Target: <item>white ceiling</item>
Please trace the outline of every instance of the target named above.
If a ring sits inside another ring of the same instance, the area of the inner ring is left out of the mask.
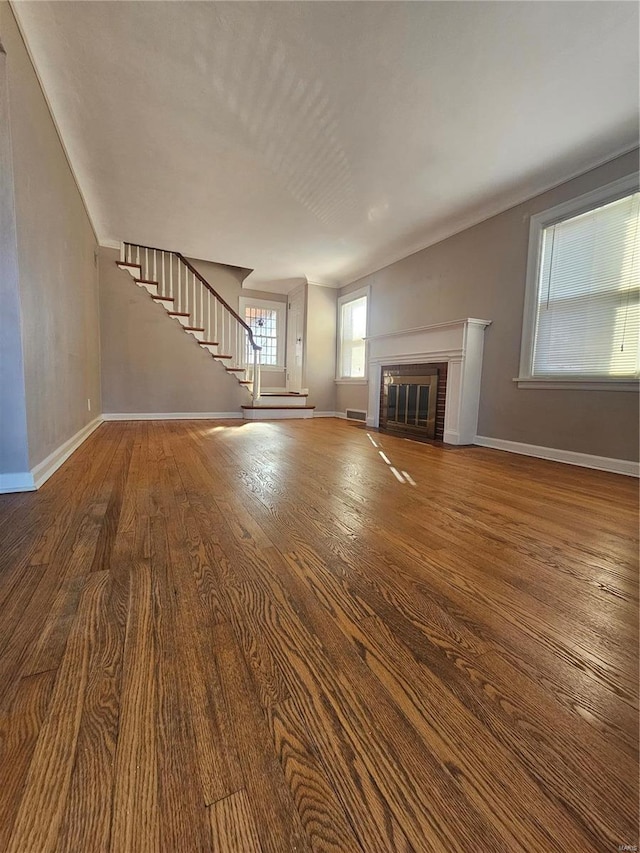
[[[245,285],[286,289],[289,280],[305,276],[314,281],[344,283],[497,212],[633,147],[638,141],[638,4],[631,2],[57,2],[20,2],[13,4],[101,242],[121,239],[181,251],[187,255],[254,269]]]

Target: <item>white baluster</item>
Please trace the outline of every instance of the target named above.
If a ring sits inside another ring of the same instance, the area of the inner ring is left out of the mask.
[[[165,255],[164,251],[161,251],[161,291],[163,296],[166,296],[165,277]]]
[[[195,274],[192,274],[192,285],[193,305],[194,321],[193,325],[196,326],[201,327],[202,323],[196,320],[198,314],[197,307],[197,295],[196,278]]]
[[[136,246],[136,264],[139,265],[140,265],[140,247],[138,246]]]
[[[254,404],[260,399],[260,360],[259,356],[260,354],[259,350],[254,348],[253,353],[253,370],[252,383],[253,381],[252,392],[253,400]]]
[[[214,301],[214,340],[218,341],[218,301],[216,298]],[[220,348],[218,351],[221,352]]]
[[[156,255],[156,251],[154,248],[153,253],[153,281],[157,281],[157,270]]]
[[[181,304],[182,306],[181,289],[181,264],[178,258],[177,267],[177,311],[180,312],[182,311]]]
[[[169,256],[169,296],[172,297],[174,296],[173,287],[173,256],[171,253]]]
[[[124,262],[125,260],[125,246],[124,242],[121,242],[120,247],[120,262]]]
[[[149,279],[149,266],[148,249],[145,248],[145,258],[144,279],[147,280]]]
[[[200,294],[200,320],[201,318],[200,326],[205,327],[204,314],[204,287],[201,282],[199,282]]]
[[[211,331],[211,294],[209,290],[207,290],[207,340],[211,341],[214,340]]]

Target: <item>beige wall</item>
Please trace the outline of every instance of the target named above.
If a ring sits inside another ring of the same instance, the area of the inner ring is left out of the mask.
[[[192,264],[228,304],[234,310],[239,313],[239,297],[263,299],[266,301],[287,303],[287,295],[254,290],[242,287],[242,283],[249,270],[196,259],[189,259]],[[286,385],[286,370],[262,369],[262,389],[284,389]]]
[[[135,284],[130,274],[117,268],[118,253],[114,250],[101,248],[99,261],[103,407],[104,413],[176,413],[235,412],[240,416],[242,403],[250,404],[250,396],[233,377],[186,333],[175,320],[169,318],[164,308],[154,302],[146,291]],[[212,274],[211,286],[221,286]]]
[[[493,321],[486,331],[478,435],[628,460],[638,460],[638,394],[629,392],[519,389],[512,380],[518,375],[530,216],[639,169],[637,151],[613,161],[439,243],[387,267],[343,289],[341,294],[370,283],[371,289],[370,334],[377,334],[473,316]],[[338,411],[348,406],[362,408],[363,388],[338,387]]]
[[[100,413],[99,328],[96,267],[94,261],[95,237],[46,103],[9,5],[0,2],[0,35],[7,54],[8,84],[12,145],[19,275],[29,456],[31,469]],[[87,399],[91,399],[92,411],[88,410]]]
[[[305,383],[309,390],[308,405],[315,405],[318,412],[335,412],[335,371],[337,290],[312,284],[307,284]]]
[[[349,385],[345,384],[337,384],[336,389],[336,412],[344,414],[348,408],[367,412],[368,406],[368,386],[366,383]]]

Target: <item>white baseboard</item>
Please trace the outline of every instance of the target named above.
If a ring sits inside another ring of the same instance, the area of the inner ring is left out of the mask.
[[[52,475],[90,435],[102,422],[102,418],[98,417],[86,425],[73,436],[61,445],[42,461],[32,469],[31,473],[34,483],[34,488],[38,489],[45,481],[49,479]]]
[[[329,411],[325,412],[316,412],[314,413],[314,417],[330,418],[347,419],[346,412],[341,412],[337,411],[333,412]],[[364,426],[366,421],[362,420],[362,421],[355,419],[348,419],[355,423],[362,423]]]
[[[179,413],[107,413],[102,416],[103,420],[108,421],[126,421],[149,420],[197,420],[204,419],[208,420],[233,419],[242,419],[242,413],[233,411],[235,412]]]
[[[33,477],[32,472],[23,472],[19,473],[14,473],[0,474],[0,494],[24,492],[29,491],[34,491],[36,488]]]
[[[533,445],[501,439],[477,435],[474,439],[474,444],[481,446],[504,451],[568,464],[583,467],[636,477],[640,477],[640,464],[632,461],[599,456],[547,447]]]

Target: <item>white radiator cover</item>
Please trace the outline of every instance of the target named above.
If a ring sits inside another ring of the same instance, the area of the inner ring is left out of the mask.
[[[367,337],[368,352],[369,392],[367,426],[379,427],[381,372],[383,365],[446,362],[448,366],[445,408],[444,442],[453,445],[472,444],[477,433],[477,426],[484,338],[484,331],[491,321],[470,318]]]

